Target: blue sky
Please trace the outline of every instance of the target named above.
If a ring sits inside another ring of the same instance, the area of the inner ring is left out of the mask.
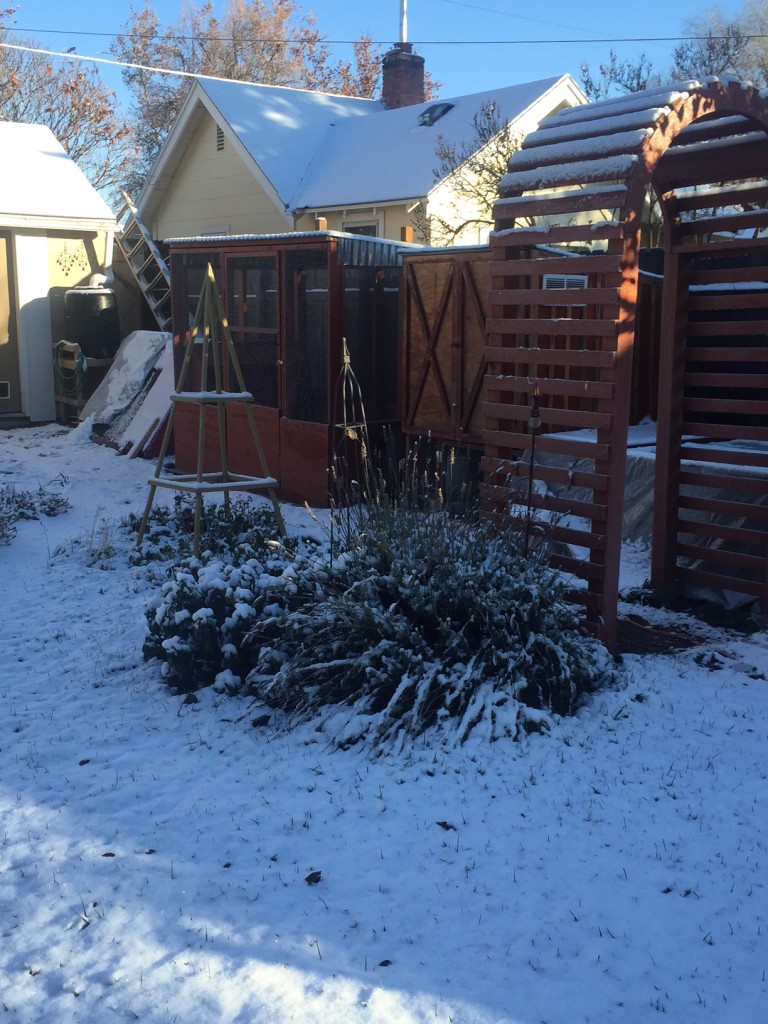
[[[703,6],[695,0],[643,0],[639,3],[618,3],[614,0],[553,1],[541,6],[516,0],[408,0],[408,37],[423,55],[434,78],[442,84],[441,95],[447,97],[569,72],[578,80],[581,62],[586,60],[595,70],[612,48],[622,57],[633,57],[643,51],[659,71],[667,67],[674,44],[669,41],[635,43],[608,40],[678,36],[687,17],[700,15]],[[131,3],[113,2],[104,6],[64,4],[59,0],[19,0],[15,26],[49,48],[63,51],[75,45],[79,54],[109,57],[110,33],[116,33],[127,19]],[[303,7],[316,13],[320,30],[332,40],[351,40],[365,32],[383,43],[398,39],[400,0],[309,0]],[[174,20],[179,10],[179,0],[155,0],[153,6],[164,23]],[[741,0],[724,0],[718,6],[729,16],[741,9]],[[102,67],[103,76],[113,88],[119,87],[119,74]],[[340,43],[334,50],[337,57],[350,57],[351,47]],[[488,40],[506,40],[503,45],[483,44]]]

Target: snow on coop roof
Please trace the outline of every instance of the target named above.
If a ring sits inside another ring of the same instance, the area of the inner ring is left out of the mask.
[[[0,126],[0,148],[4,154],[0,166],[0,223],[4,226],[20,226],[71,227],[75,224],[86,225],[91,228],[114,227],[114,216],[106,203],[57,140],[49,128],[43,125],[1,121]]]

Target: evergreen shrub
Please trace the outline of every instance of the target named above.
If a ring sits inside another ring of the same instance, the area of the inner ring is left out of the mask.
[[[597,687],[611,668],[606,649],[580,629],[575,608],[565,599],[564,584],[539,553],[524,555],[517,534],[500,530],[470,514],[452,515],[439,507],[424,511],[381,500],[357,512],[358,530],[333,543],[298,540],[289,548],[274,537],[274,521],[238,531],[225,542],[211,521],[218,549],[198,560],[188,556],[178,562],[147,613],[148,631],[144,656],[163,659],[169,684],[181,692],[209,684],[246,694],[295,720],[320,719],[340,746],[364,739],[376,746],[390,745],[434,727],[449,730],[463,740],[480,725],[489,738],[520,733],[526,707],[566,714],[574,709],[581,695]]]

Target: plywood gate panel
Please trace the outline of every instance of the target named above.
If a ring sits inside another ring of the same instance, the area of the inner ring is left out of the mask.
[[[401,340],[401,403],[403,428],[407,433],[427,435],[457,444],[479,444],[482,430],[482,390],[485,373],[486,309],[490,275],[489,252],[484,249],[471,250],[449,250],[444,253],[406,256],[404,260],[404,313]]]

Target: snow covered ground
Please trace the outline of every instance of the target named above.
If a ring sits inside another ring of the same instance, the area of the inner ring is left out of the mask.
[[[254,725],[247,704],[205,692],[192,704],[166,690],[158,666],[141,659],[147,580],[127,563],[128,536],[118,527],[121,515],[143,509],[151,466],[87,441],[87,429],[44,428],[0,433],[0,485],[30,490],[53,484],[74,506],[61,517],[20,523],[13,543],[0,549],[3,595],[0,695],[0,1009],[4,1020],[42,1024],[116,1021],[265,1024],[288,1022],[407,1024],[567,1024],[669,1020],[684,1024],[760,1024],[766,1019],[768,715],[768,645],[764,632],[744,638],[678,618],[677,627],[701,636],[698,646],[662,656],[626,656],[616,687],[596,695],[579,714],[521,742],[431,751],[428,738],[407,756],[372,760],[362,751],[335,752],[309,727],[284,736]],[[640,581],[647,571],[647,552],[636,545],[628,554],[626,572]],[[289,527],[306,513],[289,509]]]

